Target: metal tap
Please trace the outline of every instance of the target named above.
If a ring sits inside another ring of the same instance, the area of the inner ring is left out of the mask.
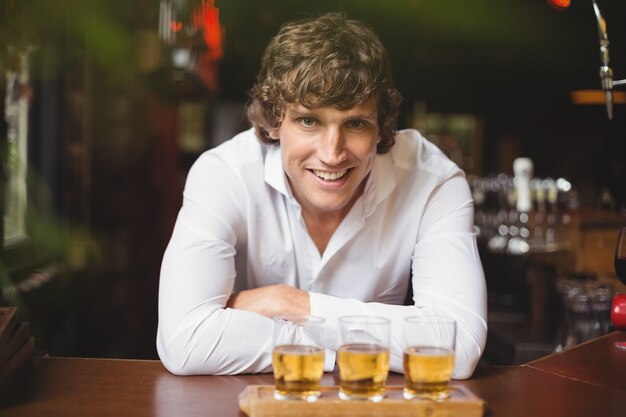
[[[602,16],[599,8],[595,0],[592,0],[597,21],[599,38],[600,40],[600,56],[601,64],[599,72],[602,88],[605,94],[605,99],[608,118],[611,120],[613,116],[613,95],[612,91],[614,86],[617,85],[626,84],[626,79],[622,80],[613,80],[613,72],[609,64],[609,51],[608,47],[609,43],[606,26],[606,22]]]

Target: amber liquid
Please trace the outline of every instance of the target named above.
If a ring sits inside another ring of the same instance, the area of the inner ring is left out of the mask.
[[[385,394],[385,385],[389,370],[389,353],[388,349],[377,345],[369,344],[349,344],[341,347],[338,353],[338,361],[340,376],[340,397],[343,399],[365,399],[375,401],[381,401]]]
[[[437,399],[443,399],[449,397],[449,391],[448,387],[451,377],[454,365],[454,351],[442,348],[417,346],[418,347],[410,347],[405,350],[403,357],[403,364],[405,379],[405,387],[404,394],[405,398],[413,398],[415,397]]]
[[[282,345],[274,348],[273,355],[273,365],[275,384],[276,385],[275,394],[276,398],[283,399],[301,399],[312,401],[319,397],[320,393],[320,382],[323,374],[324,358],[324,352],[322,348],[314,346],[300,345]]]

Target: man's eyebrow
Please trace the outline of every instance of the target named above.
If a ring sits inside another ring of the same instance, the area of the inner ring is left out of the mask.
[[[358,113],[347,115],[344,119],[345,121],[358,120],[376,121],[377,119],[377,111],[373,111],[375,112],[367,113]]]
[[[287,113],[288,113],[295,116],[312,116],[314,115],[313,111],[310,110],[305,108],[306,109],[301,110],[297,109],[289,108],[287,109]]]
[[[314,109],[300,108],[288,108],[285,114],[288,114],[292,117],[309,117],[313,118],[318,117]],[[349,114],[344,117],[344,120],[365,119],[369,120],[373,120],[377,119],[377,110],[375,110],[370,113],[361,113]]]
[[[357,114],[348,116],[348,119],[355,119],[359,118],[366,119],[373,119],[377,118],[377,111],[374,111],[368,114]]]

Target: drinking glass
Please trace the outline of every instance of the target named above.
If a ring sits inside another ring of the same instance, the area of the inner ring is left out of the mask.
[[[403,362],[405,385],[403,394],[406,399],[421,398],[436,400],[442,400],[449,397],[449,382],[451,378],[454,365],[455,342],[456,336],[456,322],[450,318],[431,316],[415,316],[406,318],[404,322],[404,345]]]
[[[375,402],[381,401],[385,396],[385,386],[389,370],[390,321],[384,317],[366,316],[346,316],[339,319],[340,340],[341,344],[338,354],[338,362],[340,378],[340,384],[339,397],[344,400],[365,400]]]
[[[320,395],[320,384],[323,373],[324,361],[324,347],[320,344],[323,339],[324,325],[324,318],[312,316],[280,316],[274,318],[273,349],[272,360],[275,384],[274,398],[281,400],[302,400],[310,402],[316,401]]]
[[[626,284],[626,227],[621,227],[618,236],[614,259],[614,266],[616,274],[622,283]],[[625,295],[623,294],[616,294],[614,298],[612,309],[612,321],[615,327],[618,327],[618,321],[623,322],[626,308]],[[626,341],[619,341],[614,343],[618,349],[626,350]]]
[[[616,274],[622,283],[626,284],[626,227],[621,227],[618,236],[615,253],[614,262],[614,266]]]

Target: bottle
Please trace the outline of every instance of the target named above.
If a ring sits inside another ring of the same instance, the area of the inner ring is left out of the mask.
[[[533,164],[531,159],[527,158],[516,158],[513,163],[514,179],[514,183],[516,198],[516,207],[517,217],[515,222],[510,228],[511,237],[508,242],[507,253],[514,255],[522,255],[528,253],[530,249],[529,238],[530,238],[529,221],[529,214],[532,208],[531,189],[530,185],[533,174]]]

